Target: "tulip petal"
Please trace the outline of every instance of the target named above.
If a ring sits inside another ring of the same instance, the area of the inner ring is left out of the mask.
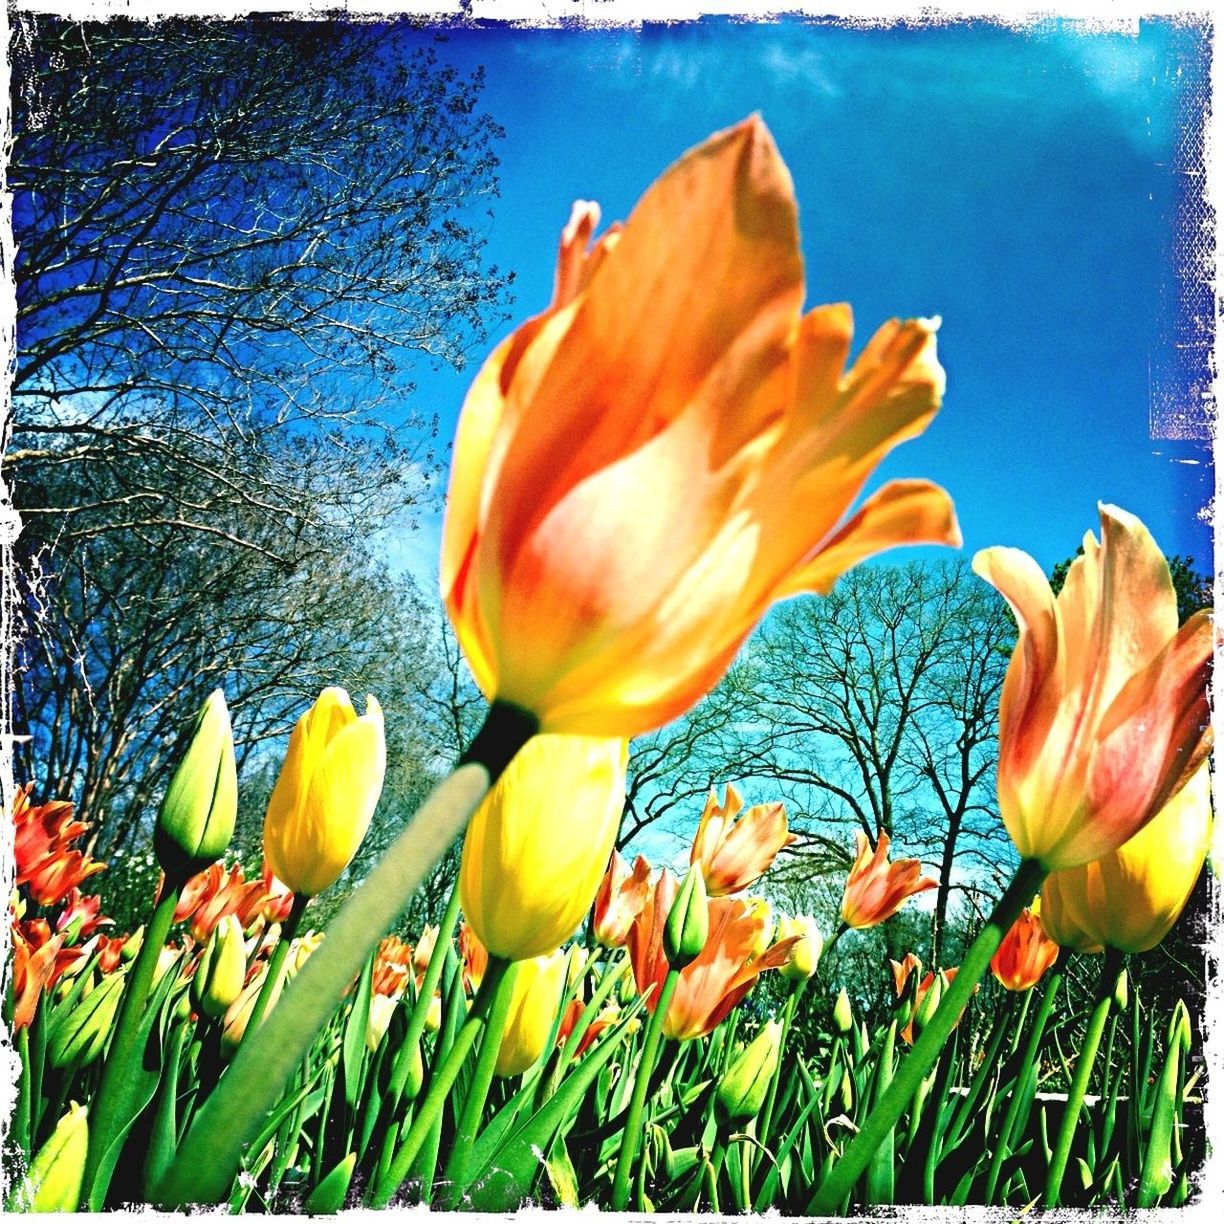
[[[858,563],[891,547],[909,544],[937,544],[960,547],[962,540],[951,497],[941,487],[925,480],[896,480],[885,485],[868,499],[855,515],[807,562],[788,578],[778,592],[779,597],[810,591],[827,595],[841,575]]]
[[[768,370],[785,364],[787,344],[803,293],[796,213],[789,176],[762,122],[754,118],[706,141],[665,172],[644,195],[576,307],[563,347],[555,345],[532,393],[530,418],[523,417],[497,476],[498,519],[490,524],[492,549],[501,568],[509,567],[540,516],[583,480],[648,442],[700,398],[726,406],[717,412],[727,430],[756,432],[743,407]],[[516,378],[507,392],[512,403],[528,391]]]

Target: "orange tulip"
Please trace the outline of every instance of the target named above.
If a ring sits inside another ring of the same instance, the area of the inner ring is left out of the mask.
[[[608,948],[624,946],[629,930],[637,916],[648,902],[651,895],[649,862],[640,854],[635,861],[631,875],[623,858],[614,850],[594,903],[593,918],[595,937],[600,944]]]
[[[380,942],[373,969],[372,982],[372,993],[383,996],[399,996],[404,992],[412,973],[412,949],[406,942],[395,936],[387,936]]]
[[[105,864],[92,859],[85,853],[72,847],[72,843],[88,829],[88,824],[72,820],[73,805],[62,800],[38,805],[31,804],[32,782],[17,791],[12,810],[14,832],[15,884],[26,887],[31,898],[39,905],[50,906],[58,904],[75,891],[84,880],[105,869]]]
[[[912,1046],[915,1040],[914,1019],[924,999],[934,984],[936,976],[936,972],[928,972],[920,980],[916,990],[908,1021],[900,1034],[906,1043]],[[898,999],[904,995],[911,973],[922,974],[922,962],[913,952],[907,953],[902,963],[890,960]],[[946,983],[950,983],[958,973],[958,968],[949,968],[941,971]],[[953,1024],[958,1024],[964,1010]],[[978,990],[975,985],[974,994]]]
[[[184,886],[174,912],[174,922],[191,919],[191,935],[199,943],[204,943],[223,919],[233,914],[240,916],[240,923],[245,927],[261,914],[267,898],[262,881],[245,881],[241,864],[234,864],[227,872],[221,863],[215,863],[188,880]]]
[[[960,543],[953,508],[946,492],[925,480],[887,483],[848,520],[844,515],[888,450],[923,431],[937,411],[944,381],[931,320],[892,321],[874,336],[847,374],[852,319],[846,305],[800,313],[805,293],[793,184],[764,124],[754,116],[687,153],[649,188],[622,229],[614,227],[591,245],[599,209],[580,201],[562,235],[553,302],[494,351],[468,392],[456,438],[441,559],[441,585],[452,622],[483,692],[534,713],[544,730],[627,737],[661,725],[693,705],[723,674],[742,642],[774,601],[803,592],[825,592],[852,565],[897,543]]]
[[[1211,748],[1206,686],[1212,646],[1209,613],[1199,611],[1179,631],[1176,598],[1165,559],[1141,520],[1116,507],[1101,504],[1102,542],[1088,533],[1056,599],[1037,562],[1020,550],[993,547],[975,555],[973,569],[1008,599],[1020,626],[1020,639],[1008,669],[1000,706],[998,793],[1002,818],[1020,854],[1052,871],[1092,862],[1127,842],[1177,792]]]
[[[709,932],[703,951],[682,970],[663,1024],[663,1035],[681,1041],[711,1033],[751,989],[760,973],[786,965],[796,938],[783,939],[756,956],[764,926],[771,918],[749,899],[721,898],[709,900]],[[664,869],[655,886],[652,901],[639,914],[629,932],[628,945],[637,991],[645,998],[647,1010],[653,1012],[669,967],[663,947],[663,930],[678,890],[674,875]]]
[[[876,848],[872,851],[866,835],[860,831],[856,833],[857,853],[846,882],[841,913],[843,921],[851,928],[864,929],[878,925],[893,915],[910,896],[938,886],[938,880],[931,877],[920,877],[921,863],[916,859],[903,859],[891,864],[887,860],[891,842],[887,833],[880,831]]]
[[[756,882],[772,864],[779,851],[797,839],[788,832],[785,807],[779,802],[756,805],[741,813],[743,801],[735,787],[728,784],[721,806],[713,788],[706,802],[692,848],[690,863],[701,867],[709,897],[716,897],[742,891]]]
[[[1027,990],[1036,984],[1058,957],[1059,945],[1046,934],[1040,915],[1040,900],[1034,900],[1032,906],[1024,909],[1006,934],[991,960],[990,966],[996,978],[1007,990],[1015,992]]]
[[[458,942],[460,957],[462,963],[465,987],[474,995],[479,988],[488,965],[489,954],[471,926],[465,921],[460,924]]]

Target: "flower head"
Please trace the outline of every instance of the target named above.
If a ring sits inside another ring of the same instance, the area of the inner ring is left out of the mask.
[[[495,1066],[495,1074],[500,1077],[516,1076],[526,1070],[541,1056],[556,1018],[566,977],[567,957],[561,950],[554,950],[551,954],[520,961],[515,967],[511,998]]]
[[[367,697],[367,713],[358,717],[345,690],[333,687],[324,689],[312,708],[300,717],[292,733],[286,757],[269,801],[264,826],[265,859],[273,874],[298,895],[314,896],[331,886],[349,864],[363,840],[382,789],[385,770],[385,748],[382,709],[373,697]]]
[[[1105,945],[1131,953],[1146,952],[1162,941],[1182,913],[1198,879],[1210,846],[1212,822],[1209,770],[1205,761],[1186,785],[1143,828],[1119,848],[1090,863],[1052,873],[1043,884],[1043,915],[1051,937],[1061,945],[1087,952],[1101,951]]]
[[[903,997],[910,982],[911,973],[919,977],[907,1021],[900,1034],[906,1043],[912,1045],[916,1039],[915,1022],[925,999],[936,983],[937,976],[942,979],[941,988],[945,988],[956,976],[958,968],[951,968],[927,973],[922,977],[922,962],[913,952],[907,954],[902,962],[890,961],[898,999]],[[953,1024],[958,1024],[961,1016]]]
[[[888,833],[880,831],[874,853],[865,834],[860,831],[856,833],[857,853],[845,885],[841,914],[844,922],[854,929],[866,929],[880,924],[896,913],[910,896],[938,886],[938,879],[920,876],[921,864],[918,859],[902,859],[890,864],[887,859],[891,843]]]
[[[771,920],[759,907],[738,898],[717,898],[709,901],[709,932],[701,953],[682,970],[662,1027],[666,1037],[684,1040],[710,1033],[748,993],[761,973],[787,963],[796,938],[783,939],[758,954],[764,928]],[[657,881],[651,904],[644,908],[630,930],[628,945],[637,992],[645,998],[647,1010],[653,1012],[669,967],[663,944],[664,929],[678,890],[675,877],[665,870]]]
[[[643,855],[637,855],[631,874],[624,859],[614,850],[594,902],[593,920],[595,937],[605,947],[619,947],[625,944],[632,923],[650,899],[650,865]]]
[[[623,811],[627,746],[624,740],[537,734],[516,755],[471,819],[464,841],[459,878],[461,905],[470,924],[488,951],[511,960],[526,960],[553,951],[575,931],[593,900],[618,831]]]
[[[764,124],[753,117],[693,148],[650,187],[625,223],[593,242],[598,208],[580,202],[562,235],[553,302],[495,349],[468,392],[457,433],[442,548],[441,583],[448,610],[477,681],[486,694],[533,713],[546,730],[627,737],[664,724],[710,690],[772,602],[804,591],[827,592],[846,568],[897,543],[960,543],[952,507],[944,490],[923,481],[893,481],[844,518],[874,469],[893,446],[922,432],[938,408],[944,379],[935,355],[934,322],[894,320],[875,335],[848,371],[852,321],[845,305],[801,312],[805,291],[793,184]]]
[[[12,813],[15,826],[14,849],[17,886],[24,885],[33,901],[42,906],[57,905],[71,895],[79,895],[79,885],[91,876],[106,869],[105,865],[71,845],[88,829],[89,825],[72,819],[74,808],[70,802],[58,801],[35,805],[31,802],[32,782],[17,791]]]
[[[797,839],[788,832],[785,807],[779,802],[756,805],[743,812],[743,800],[734,786],[727,785],[723,802],[719,804],[715,790],[710,791],[693,843],[690,862],[702,869],[708,894],[712,897],[739,892],[753,885],[772,864],[779,851]]]
[[[1058,958],[1059,945],[1046,934],[1040,915],[1040,903],[1038,898],[1030,907],[1024,909],[1003,938],[990,963],[991,970],[998,981],[1009,991],[1019,992],[1033,987]]]
[[[795,938],[796,942],[792,947],[787,963],[779,968],[782,976],[792,981],[805,981],[815,974],[824,946],[824,938],[814,918],[807,915],[783,916],[779,919],[777,933],[779,940]]]
[[[990,548],[975,555],[974,570],[1006,597],[1019,623],[1020,637],[1007,672],[1000,707],[998,794],[1002,820],[1021,855],[1055,871],[1094,861],[1128,841],[1175,794],[1209,751],[1211,740],[1206,688],[1212,645],[1209,614],[1196,612],[1179,630],[1176,599],[1166,561],[1141,520],[1114,506],[1101,505],[1101,542],[1088,533],[1056,599],[1037,562],[1014,548]]]

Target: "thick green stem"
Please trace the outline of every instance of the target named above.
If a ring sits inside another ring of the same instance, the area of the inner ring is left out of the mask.
[[[664,981],[656,1007],[648,1026],[643,1048],[637,1069],[633,1092],[625,1118],[622,1140],[615,1172],[612,1194],[612,1211],[624,1211],[628,1204],[633,1168],[641,1137],[642,1127],[642,1115],[662,1033],[664,1019],[679,980],[680,970],[670,969]]]
[[[290,913],[282,928],[281,935],[271,955],[265,977],[245,1030],[245,1036],[249,1039],[260,1027],[283,971],[283,967],[292,941],[296,936],[303,915],[310,898],[295,893]]]
[[[1069,953],[1063,949],[1047,982],[1022,1061],[1014,1081],[1008,1108],[1002,1126],[997,1135],[989,1169],[984,1198],[986,1206],[993,1205],[1003,1162],[1010,1151],[1011,1138],[1025,1097],[1025,1087],[1037,1058],[1046,1026],[1060,988]]]
[[[370,1205],[379,1208],[386,1206],[408,1174],[443,1107],[455,1081],[477,1039],[485,1029],[486,1020],[510,963],[499,958],[491,957],[470,1011],[455,1041],[440,1065],[432,1074],[428,1091],[418,1110],[399,1150],[392,1161],[384,1179],[375,1186],[370,1197]]]
[[[1062,1182],[1073,1143],[1083,1102],[1113,998],[1114,987],[1121,964],[1121,954],[1112,949],[1106,949],[1094,1007],[1086,1029],[1047,1178],[1045,1193],[1045,1207],[1058,1207]]]
[[[167,1205],[223,1202],[238,1171],[245,1146],[254,1138],[270,1111],[275,1106],[319,1031],[334,1014],[345,988],[355,979],[367,958],[406,907],[421,882],[461,832],[500,771],[535,730],[535,720],[520,711],[495,702],[465,761],[433,791],[417,814],[328,925],[325,939],[297,974],[252,1040],[244,1041],[224,1080],[195,1118],[160,1189],[159,1200]]]
[[[129,976],[98,1090],[90,1109],[88,1153],[83,1183],[86,1207],[90,1199],[99,1203],[103,1201],[114,1165],[100,1168],[103,1156],[117,1137],[116,1132],[125,1122],[120,1115],[138,1045],[140,1027],[158,960],[172,923],[184,879],[171,880],[167,875],[163,893],[150,920],[138,954]]]
[[[482,1037],[475,1067],[443,1176],[450,1185],[447,1198],[448,1206],[454,1208],[467,1186],[472,1147],[476,1138],[499,1052],[506,1019],[513,996],[514,984],[518,966],[499,957],[490,956],[486,976],[493,974],[497,980],[486,1026]]]
[[[31,1124],[32,1082],[28,1027],[24,1026],[16,1031],[16,1042],[20,1063],[17,1103],[12,1124],[12,1140],[24,1157],[28,1158],[31,1153]]]
[[[1024,906],[1031,902],[1046,872],[1036,860],[1023,861],[990,918],[969,949],[958,972],[945,992],[933,1017],[927,1023],[908,1057],[903,1061],[889,1087],[843,1155],[822,1182],[807,1208],[807,1214],[824,1215],[833,1214],[855,1185],[876,1149],[895,1125],[929,1071],[1002,940]]]

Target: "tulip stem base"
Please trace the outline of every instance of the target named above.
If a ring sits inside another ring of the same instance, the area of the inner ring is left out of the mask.
[[[490,956],[485,978],[493,977],[493,992],[474,1070],[443,1176],[449,1185],[446,1204],[448,1209],[456,1209],[468,1184],[472,1150],[494,1073],[507,1017],[514,992],[514,981],[517,971],[517,962],[508,962],[503,958]]]
[[[636,1157],[642,1130],[642,1114],[661,1039],[664,1019],[679,980],[680,971],[672,967],[664,980],[656,1007],[650,1019],[635,1079],[633,1092],[625,1118],[621,1147],[618,1155],[612,1191],[612,1211],[625,1211],[628,1203],[634,1162]]]
[[[1036,893],[1047,871],[1035,860],[1023,860],[988,921],[970,947],[959,970],[944,993],[938,1007],[888,1087],[845,1152],[822,1181],[807,1208],[806,1214],[833,1215],[852,1191],[875,1152],[898,1121],[923,1082],[1008,929]]]
[[[121,1115],[130,1080],[131,1062],[136,1055],[141,1024],[158,960],[170,930],[185,878],[172,879],[167,871],[161,897],[150,920],[126,986],[115,1027],[115,1031],[96,1095],[90,1109],[88,1157],[82,1184],[85,1197],[81,1209],[101,1210],[116,1162],[102,1160],[118,1136],[114,1133],[123,1122]]]
[[[279,1099],[317,1035],[339,1006],[342,995],[385,933],[400,916],[424,878],[459,834],[490,787],[489,770],[474,763],[460,766],[432,792],[413,819],[329,923],[323,941],[292,980],[256,1034],[243,1042],[227,1074],[193,1121],[160,1188],[157,1198],[166,1205],[222,1202],[228,1195],[246,1149]],[[145,944],[158,947],[150,932]]]
[[[539,720],[535,715],[512,704],[495,700],[490,706],[483,724],[459,760],[459,766],[472,763],[483,765],[489,774],[491,786],[497,780],[521,747],[539,731]]]
[[[1084,1099],[1112,1002],[1114,988],[1122,963],[1122,954],[1109,947],[1105,953],[1093,1009],[1085,1032],[1048,1173],[1044,1201],[1046,1208],[1058,1206],[1063,1178],[1073,1144]]]

